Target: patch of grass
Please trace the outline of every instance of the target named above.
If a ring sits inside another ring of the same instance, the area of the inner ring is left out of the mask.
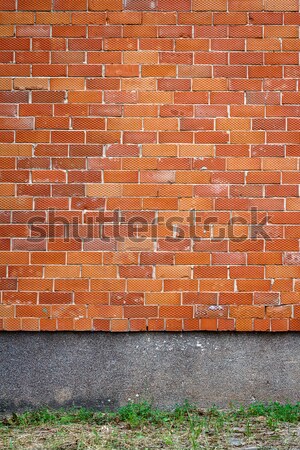
[[[131,402],[126,405],[122,407],[114,414],[107,414],[112,419],[129,424],[131,427],[135,428],[141,426],[145,424],[149,424],[162,425],[170,420],[170,413],[152,407],[150,403],[146,402],[135,403]]]
[[[206,424],[213,423],[217,430],[222,430],[226,424],[241,419],[265,417],[269,423],[278,423],[282,422],[289,423],[296,423],[300,422],[300,402],[293,404],[282,404],[277,402],[265,404],[263,403],[254,403],[246,407],[232,407],[226,410],[222,410],[215,407],[205,410],[201,410],[194,405],[187,402],[180,406],[176,406],[172,411],[165,411],[154,407],[148,402],[144,401],[138,403],[130,402],[126,405],[122,407],[116,412],[103,412],[95,411],[84,408],[72,408],[67,410],[63,409],[55,410],[45,408],[35,411],[31,411],[20,414],[14,413],[10,416],[5,418],[0,421],[0,426],[5,427],[23,427],[45,425],[89,424],[101,425],[112,423],[124,423],[133,428],[137,428],[149,424],[160,426],[170,424],[177,427],[185,423],[189,423],[193,428],[197,424]]]
[[[67,410],[55,410],[45,409],[13,415],[2,420],[0,432],[0,450],[41,450],[151,450],[155,449],[178,450],[227,450],[239,447],[243,449],[253,447],[259,450],[274,448],[278,450],[289,450],[300,448],[299,424],[300,420],[300,403],[292,404],[269,403],[269,404],[256,403],[246,407],[232,407],[226,410],[222,410],[215,407],[203,411],[187,402],[169,411],[164,411],[154,407],[149,402],[132,403],[132,401],[115,412],[104,412],[94,411],[83,408],[74,408]]]
[[[271,429],[275,429],[281,423],[296,423],[300,422],[300,403],[290,404],[282,404],[278,402],[267,403],[267,404],[257,402],[252,404],[247,407],[243,407],[237,408],[232,410],[231,415],[237,419],[250,418],[254,418],[265,417],[267,426]]]
[[[292,404],[281,404],[276,402],[274,403],[270,403],[266,405],[261,403],[256,403],[249,406],[248,411],[248,416],[263,416],[272,417],[280,422],[284,422],[295,423],[300,421],[300,403]]]
[[[108,417],[103,412],[96,412],[83,408],[72,408],[68,410],[62,409],[54,410],[45,408],[34,411],[31,411],[20,414],[14,413],[10,416],[5,418],[0,422],[2,426],[15,427],[22,427],[46,425],[63,425],[79,423],[93,423],[98,424],[105,423]]]

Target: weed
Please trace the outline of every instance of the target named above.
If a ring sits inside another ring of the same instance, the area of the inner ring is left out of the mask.
[[[254,403],[247,407],[232,407],[228,410],[221,410],[214,406],[206,411],[200,410],[195,406],[187,402],[180,406],[176,406],[172,411],[166,411],[155,408],[147,401],[137,403],[131,402],[122,407],[116,412],[107,412],[105,413],[84,408],[72,408],[68,410],[59,409],[55,410],[45,408],[35,411],[25,412],[21,414],[14,413],[9,417],[4,417],[0,423],[2,427],[20,427],[37,426],[45,424],[52,425],[64,425],[81,423],[98,425],[117,422],[123,422],[134,428],[147,424],[160,425],[169,425],[177,427],[185,423],[196,425],[200,421],[204,419],[219,432],[229,423],[241,419],[265,417],[268,425],[273,428],[275,424],[283,422],[288,423],[296,423],[300,422],[300,402],[293,404],[282,404],[277,402],[265,404],[261,403]]]
[[[72,408],[68,410],[60,410],[44,409],[17,414],[2,419],[0,435],[0,450],[5,449],[18,450],[24,448],[22,442],[18,440],[22,433],[29,439],[30,434],[37,430],[53,430],[53,434],[49,440],[46,450],[82,450],[86,448],[116,450],[132,448],[137,449],[158,448],[198,450],[213,449],[223,449],[223,444],[229,440],[242,440],[252,444],[258,437],[267,435],[270,442],[276,441],[280,435],[286,441],[298,439],[297,428],[300,421],[300,403],[293,404],[267,403],[254,403],[247,407],[243,406],[232,406],[227,410],[221,410],[215,407],[206,410],[202,410],[187,402],[182,405],[178,405],[172,410],[166,411],[153,407],[149,402],[143,401],[138,403],[131,402],[114,412],[93,411],[85,408]],[[41,439],[46,431],[42,431],[37,440]],[[31,447],[28,442],[28,449],[38,447]],[[287,443],[283,448],[289,448]]]

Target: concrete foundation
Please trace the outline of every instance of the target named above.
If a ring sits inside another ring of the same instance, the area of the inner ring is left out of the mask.
[[[117,408],[130,400],[145,399],[162,408],[170,408],[187,400],[202,407],[216,406],[225,407],[231,403],[248,404],[253,401],[268,401],[293,402],[300,401],[300,334],[234,333],[144,333],[117,334],[101,333],[0,333],[0,413],[43,407],[67,407],[73,405],[104,409],[108,407]]]

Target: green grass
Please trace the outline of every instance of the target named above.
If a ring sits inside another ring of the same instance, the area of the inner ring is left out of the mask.
[[[34,450],[38,449],[53,450],[147,450],[160,448],[174,450],[228,450],[236,447],[253,446],[259,450],[273,449],[280,450],[293,450],[300,447],[299,425],[300,421],[300,403],[292,404],[268,403],[254,403],[247,407],[237,406],[222,410],[215,407],[203,410],[186,402],[170,411],[166,411],[154,407],[149,403],[145,401],[137,403],[129,403],[114,412],[95,411],[83,408],[74,408],[66,410],[58,410],[44,409],[11,415],[0,420],[0,450]]]
[[[146,424],[151,424],[160,426],[169,423],[176,425],[180,425],[183,423],[212,422],[219,428],[223,428],[224,424],[235,420],[259,417],[265,417],[271,425],[282,422],[289,423],[295,423],[300,422],[300,402],[293,404],[282,404],[277,402],[265,404],[263,403],[254,403],[246,407],[234,407],[224,410],[214,407],[204,410],[200,410],[194,405],[187,402],[180,406],[176,406],[173,410],[167,411],[155,408],[148,402],[145,401],[137,403],[129,402],[128,404],[120,408],[115,412],[101,412],[83,408],[60,409],[56,410],[47,408],[34,411],[30,411],[19,414],[15,413],[5,418],[0,421],[0,427],[21,427],[45,425],[63,425],[80,423],[89,424],[103,424],[124,422],[134,428],[140,427]]]

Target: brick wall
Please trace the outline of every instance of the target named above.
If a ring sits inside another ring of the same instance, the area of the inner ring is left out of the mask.
[[[203,330],[272,331],[300,330],[299,175],[300,134],[299,77],[299,0],[114,0],[0,0],[0,55],[0,209],[0,330],[82,330],[113,331],[168,330]]]

